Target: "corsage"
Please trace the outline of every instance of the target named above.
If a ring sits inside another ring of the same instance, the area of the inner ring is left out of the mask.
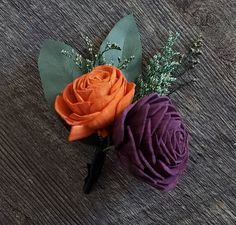
[[[89,56],[85,57],[72,47],[62,42],[53,40],[47,40],[43,43],[38,60],[39,71],[45,96],[49,104],[56,112],[69,129],[68,141],[88,140],[87,142],[96,144],[94,159],[88,165],[88,174],[85,180],[83,189],[85,193],[89,193],[100,174],[108,151],[114,151],[125,170],[139,179],[160,190],[170,191],[175,187],[186,167],[188,159],[188,134],[184,120],[169,96],[175,90],[172,85],[179,77],[198,63],[201,52],[202,41],[201,36],[197,39],[185,54],[175,51],[173,47],[179,35],[170,32],[164,47],[152,57],[146,69],[142,71],[142,49],[139,31],[133,15],[128,15],[121,19],[114,27],[100,46],[99,50],[95,52],[93,43],[87,36],[81,35],[88,47]]]

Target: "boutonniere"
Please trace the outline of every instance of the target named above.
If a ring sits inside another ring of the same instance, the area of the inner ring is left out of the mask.
[[[96,144],[94,159],[88,164],[88,174],[85,180],[83,189],[85,193],[89,193],[100,174],[108,151],[113,150],[122,164],[131,174],[158,189],[168,191],[174,188],[186,167],[188,156],[188,134],[182,117],[169,97],[172,90],[172,85],[178,77],[193,67],[198,63],[201,52],[202,40],[200,36],[184,55],[173,50],[178,34],[169,33],[165,46],[151,58],[146,70],[142,71],[142,50],[139,32],[133,15],[128,15],[120,20],[110,32],[97,51],[95,51],[93,43],[87,36],[82,36],[88,47],[89,56],[86,57],[70,46],[62,42],[53,40],[47,40],[43,43],[38,60],[39,71],[45,96],[49,104],[69,128],[68,141],[87,140],[87,143]]]

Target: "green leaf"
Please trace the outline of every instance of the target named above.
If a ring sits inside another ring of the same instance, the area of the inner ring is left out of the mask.
[[[121,47],[121,51],[117,50],[111,50],[105,53],[106,62],[110,64],[114,60],[114,66],[118,66],[118,56],[123,60],[133,55],[135,56],[135,59],[130,62],[127,68],[122,70],[128,81],[134,81],[141,74],[142,60],[142,50],[140,36],[135,20],[132,14],[123,18],[115,25],[101,45],[99,52],[101,53],[105,48],[107,42],[116,43]]]
[[[54,107],[55,98],[65,87],[69,83],[77,77],[83,73],[79,67],[72,59],[62,54],[61,51],[62,49],[72,52],[73,48],[70,46],[62,42],[49,39],[45,40],[40,51],[38,62],[38,66],[45,96],[49,104]]]

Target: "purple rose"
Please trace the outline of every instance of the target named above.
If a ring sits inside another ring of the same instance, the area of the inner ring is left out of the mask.
[[[117,120],[115,122],[112,135],[114,144],[119,158],[122,163],[133,175],[158,189],[168,191],[174,188],[176,185],[180,176],[186,167],[188,156],[188,136],[180,114],[178,113],[168,97],[160,97],[156,94],[152,94],[147,96],[127,107]]]

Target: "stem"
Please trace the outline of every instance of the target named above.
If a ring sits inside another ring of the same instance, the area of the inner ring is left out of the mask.
[[[113,50],[109,48],[107,48],[101,52],[101,56],[106,52],[110,50]]]
[[[88,168],[88,174],[85,179],[84,181],[85,181],[83,188],[83,190],[85,194],[89,194],[92,188],[97,181],[101,173],[106,157],[106,153],[108,152],[103,150],[106,149],[108,144],[108,138],[102,138],[101,137],[99,146],[96,148],[95,153],[93,160],[91,164],[87,164]]]
[[[196,81],[196,79],[192,79],[192,80],[185,82],[182,84],[181,84],[176,88],[170,91],[167,95],[168,96],[177,91],[187,86]]]

